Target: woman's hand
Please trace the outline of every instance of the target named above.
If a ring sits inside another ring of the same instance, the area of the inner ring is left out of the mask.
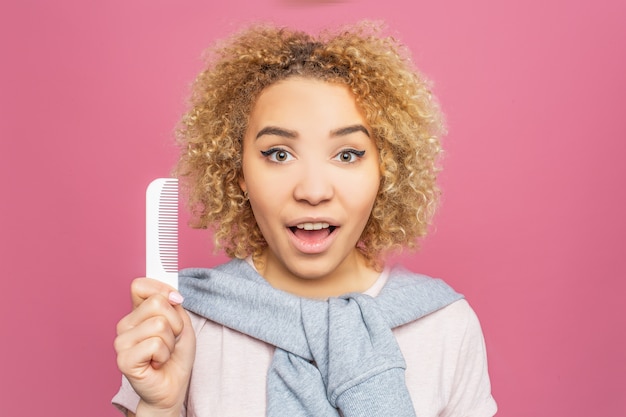
[[[188,315],[181,305],[182,296],[168,285],[149,278],[139,278],[133,281],[131,288],[133,311],[122,319],[117,326],[117,336],[114,344],[117,355],[117,363],[119,368],[129,381],[137,394],[141,397],[136,416],[147,415],[179,416],[185,397],[195,355],[195,335]]]

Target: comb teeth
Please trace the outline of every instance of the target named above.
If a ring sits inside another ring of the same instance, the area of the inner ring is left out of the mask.
[[[166,180],[161,190],[158,206],[158,245],[161,264],[166,272],[173,273],[178,273],[178,185],[176,180]]]
[[[178,180],[169,178],[158,178],[150,183],[146,192],[146,277],[160,280],[176,288],[178,279]]]

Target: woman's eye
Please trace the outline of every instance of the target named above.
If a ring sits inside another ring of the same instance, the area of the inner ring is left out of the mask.
[[[346,163],[350,163],[354,162],[365,154],[365,151],[359,151],[351,149],[347,150],[345,150],[340,152],[335,158],[335,160]]]
[[[273,148],[266,151],[261,151],[262,155],[269,158],[272,162],[286,162],[290,161],[293,157],[289,152],[279,148]]]

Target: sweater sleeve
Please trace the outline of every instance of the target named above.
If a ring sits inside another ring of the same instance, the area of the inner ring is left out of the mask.
[[[134,413],[140,400],[140,398],[135,392],[126,377],[122,376],[122,382],[119,390],[113,398],[111,403],[118,409],[126,416],[127,411],[131,411]]]
[[[453,386],[448,404],[440,415],[442,417],[491,417],[497,412],[497,406],[491,394],[491,388],[488,370],[485,342],[479,321],[475,313],[468,304],[466,325],[460,349],[453,380]]]
[[[122,376],[122,383],[119,390],[113,398],[112,403],[123,415],[127,415],[128,410],[135,413],[140,400],[140,398],[136,393],[129,382],[126,377]],[[187,415],[186,410],[186,403],[181,411],[181,417],[185,417]]]

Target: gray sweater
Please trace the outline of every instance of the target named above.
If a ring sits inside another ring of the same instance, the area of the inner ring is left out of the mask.
[[[405,362],[391,330],[440,309],[462,297],[442,281],[413,273],[400,268],[393,269],[385,286],[375,298],[357,292],[322,300],[301,298],[273,288],[246,261],[234,260],[213,269],[184,269],[179,276],[180,291],[185,298],[184,308],[215,322],[276,346],[273,360],[268,373],[268,417],[296,416],[337,417],[341,414],[345,417],[368,416],[389,416],[408,417],[416,415],[404,381]]]

